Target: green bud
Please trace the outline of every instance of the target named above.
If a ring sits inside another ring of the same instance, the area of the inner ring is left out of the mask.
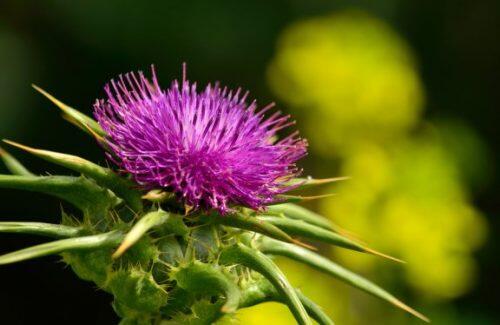
[[[194,294],[198,294],[203,296],[210,297],[221,293],[225,295],[226,301],[224,305],[221,309],[222,312],[227,313],[234,312],[238,306],[240,295],[239,289],[231,275],[222,268],[212,264],[206,264],[198,261],[194,261],[186,265],[173,269],[171,275],[171,279],[176,281],[178,286],[185,290]]]
[[[160,308],[167,303],[167,293],[160,285],[156,283],[151,273],[146,272],[140,269],[122,269],[113,273],[107,287],[113,294],[117,302],[128,308],[142,312],[153,313],[159,312]]]
[[[134,266],[139,265],[146,269],[150,267],[151,263],[156,260],[157,260],[160,253],[157,247],[149,236],[144,236],[133,246],[122,255],[120,259],[116,260],[118,265],[130,265]]]
[[[157,245],[159,252],[159,258],[161,261],[173,266],[179,265],[177,264],[184,259],[184,255],[182,251],[181,247],[177,239],[173,236],[169,236],[162,239],[158,241]]]
[[[69,264],[78,277],[87,281],[94,281],[100,288],[104,287],[107,281],[108,275],[111,272],[112,264],[111,254],[112,250],[111,248],[107,248],[90,251],[79,251],[62,253],[63,258],[66,263]]]

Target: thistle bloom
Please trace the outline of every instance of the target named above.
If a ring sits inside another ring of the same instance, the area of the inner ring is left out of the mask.
[[[0,266],[53,254],[61,254],[78,276],[113,295],[113,307],[124,324],[155,324],[165,322],[175,324],[210,324],[232,320],[237,310],[268,301],[279,301],[286,304],[299,324],[308,325],[313,317],[319,324],[334,324],[321,308],[295,289],[272,260],[272,256],[283,256],[317,269],[365,291],[425,320],[425,316],[412,309],[375,284],[345,269],[313,251],[297,246],[302,243],[293,238],[299,228],[301,237],[357,251],[394,259],[346,237],[335,230],[337,226],[312,211],[290,203],[269,206],[267,215],[242,209],[240,213],[228,213],[234,204],[258,209],[279,199],[278,195],[292,188],[329,183],[340,179],[315,179],[287,181],[299,174],[295,162],[306,154],[307,142],[294,133],[277,142],[275,133],[291,124],[289,117],[275,113],[265,119],[264,114],[272,105],[259,110],[255,102],[246,105],[246,95],[209,85],[201,93],[183,77],[181,85],[175,80],[167,91],[160,88],[153,69],[152,81],[147,80],[142,73],[122,76],[105,87],[109,99],[96,101],[95,112],[98,122],[61,102],[40,88],[34,87],[56,104],[70,120],[91,134],[106,135],[107,155],[128,174],[122,175],[78,156],[33,148],[10,141],[6,142],[48,161],[77,172],[83,176],[36,176],[11,155],[1,149],[0,158],[13,175],[0,175],[0,188],[36,191],[57,197],[70,203],[79,211],[77,216],[63,214],[62,225],[34,222],[0,222],[0,232],[24,233],[55,237],[53,241],[0,255]],[[176,193],[185,204],[202,209],[214,209],[222,214],[227,213],[223,218],[188,218],[169,205],[149,207],[150,198],[143,196],[140,187],[130,187],[129,174],[145,189],[161,189]],[[124,202],[138,216],[130,221],[130,209],[122,209]]]
[[[299,137],[296,131],[280,141],[275,141],[277,132],[293,124],[288,117],[277,112],[265,119],[265,112],[272,108],[272,104],[258,110],[255,100],[248,105],[246,101],[248,93],[242,94],[240,89],[234,92],[217,85],[207,85],[203,91],[198,91],[196,84],[186,80],[184,70],[182,82],[173,81],[170,88],[165,90],[160,88],[153,67],[151,82],[141,73],[130,73],[113,80],[105,86],[107,100],[98,100],[93,108],[96,119],[108,135],[107,142],[110,149],[110,157],[122,169],[133,176],[136,182],[146,189],[162,188],[173,192],[187,205],[196,208],[214,209],[226,214],[234,203],[257,209],[276,200],[276,196],[289,190],[286,181],[300,173],[295,162],[306,154],[307,142]]]

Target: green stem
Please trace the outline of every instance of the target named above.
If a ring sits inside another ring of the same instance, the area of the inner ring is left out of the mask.
[[[324,257],[306,249],[267,238],[263,238],[259,249],[266,254],[282,256],[301,262],[351,285],[370,294],[394,305],[404,310],[425,321],[428,321],[428,318],[408,306],[388,292],[370,281],[335,263]]]
[[[255,283],[245,289],[241,298],[239,308],[244,308],[271,301],[284,303],[283,299],[280,296],[269,281],[263,279],[263,280]],[[304,295],[299,290],[295,290],[298,296],[305,308],[308,314],[320,325],[333,325],[334,323],[324,312],[318,305]]]
[[[123,233],[116,231],[112,231],[110,232],[97,235],[71,238],[59,240],[34,246],[0,256],[0,265],[9,264],[44,256],[58,254],[66,251],[85,250],[115,246],[119,244],[123,238]]]
[[[52,237],[59,238],[63,238],[74,237],[81,233],[82,228],[47,223],[33,222],[0,222],[0,232],[7,233],[18,233],[31,234]]]
[[[221,254],[220,259],[220,263],[229,265],[240,264],[259,272],[271,282],[290,309],[299,324],[311,324],[309,317],[295,290],[290,284],[285,276],[278,267],[274,264],[272,260],[261,252],[248,247],[242,244],[235,244],[224,249]]]

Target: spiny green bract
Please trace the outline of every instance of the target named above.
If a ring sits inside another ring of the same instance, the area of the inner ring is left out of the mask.
[[[323,242],[355,251],[387,257],[353,239],[343,230],[326,219],[295,204],[310,197],[283,195],[283,203],[269,206],[264,213],[236,207],[234,213],[222,216],[215,212],[191,212],[178,204],[169,193],[157,191],[142,194],[129,179],[80,157],[27,147],[10,141],[6,142],[44,159],[77,172],[81,176],[36,176],[6,151],[0,150],[0,156],[12,175],[0,175],[0,187],[21,190],[35,191],[55,196],[70,203],[80,211],[79,215],[69,215],[64,212],[60,226],[38,222],[0,222],[0,232],[26,233],[50,237],[55,240],[0,256],[0,264],[7,264],[58,253],[81,279],[92,282],[115,298],[112,305],[124,324],[211,324],[234,320],[236,310],[269,301],[276,301],[287,305],[299,324],[310,324],[313,317],[319,324],[334,324],[320,308],[291,285],[282,272],[274,263],[271,257],[281,255],[306,264],[405,310],[422,319],[426,318],[401,302],[389,293],[368,280],[317,254],[305,240]],[[91,118],[64,104],[37,88],[41,92],[61,108],[65,117],[102,143],[103,130]],[[295,179],[290,183],[299,184],[299,188],[342,180],[338,178],[325,180]]]

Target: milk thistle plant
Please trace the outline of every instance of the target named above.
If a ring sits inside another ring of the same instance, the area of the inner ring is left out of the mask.
[[[121,324],[209,324],[235,319],[236,310],[269,301],[286,304],[299,324],[311,324],[311,318],[322,324],[334,324],[320,307],[292,286],[273,260],[274,256],[283,256],[306,264],[392,304],[422,319],[427,319],[375,284],[318,254],[311,243],[320,242],[395,260],[366,246],[326,219],[298,205],[302,201],[315,198],[286,193],[343,179],[323,179],[299,178],[300,171],[294,164],[306,154],[307,142],[294,132],[280,140],[276,133],[293,125],[288,116],[269,112],[273,105],[258,109],[256,102],[247,103],[248,94],[209,84],[202,92],[187,80],[184,66],[182,81],[174,81],[168,89],[161,89],[153,68],[151,79],[147,79],[142,72],[125,74],[105,85],[106,98],[97,100],[94,106],[94,119],[64,104],[40,88],[34,87],[61,109],[64,117],[94,138],[103,149],[113,169],[102,166],[73,155],[38,149],[5,140],[8,144],[80,174],[80,176],[39,176],[32,173],[5,150],[1,150],[1,158],[12,175],[0,175],[0,187],[40,192],[58,197],[76,208],[74,213],[63,212],[60,224],[18,221],[0,222],[0,232],[25,233],[49,237],[51,241],[0,256],[0,264],[8,264],[58,253],[80,279],[90,281],[114,297],[112,306],[121,319]]]

